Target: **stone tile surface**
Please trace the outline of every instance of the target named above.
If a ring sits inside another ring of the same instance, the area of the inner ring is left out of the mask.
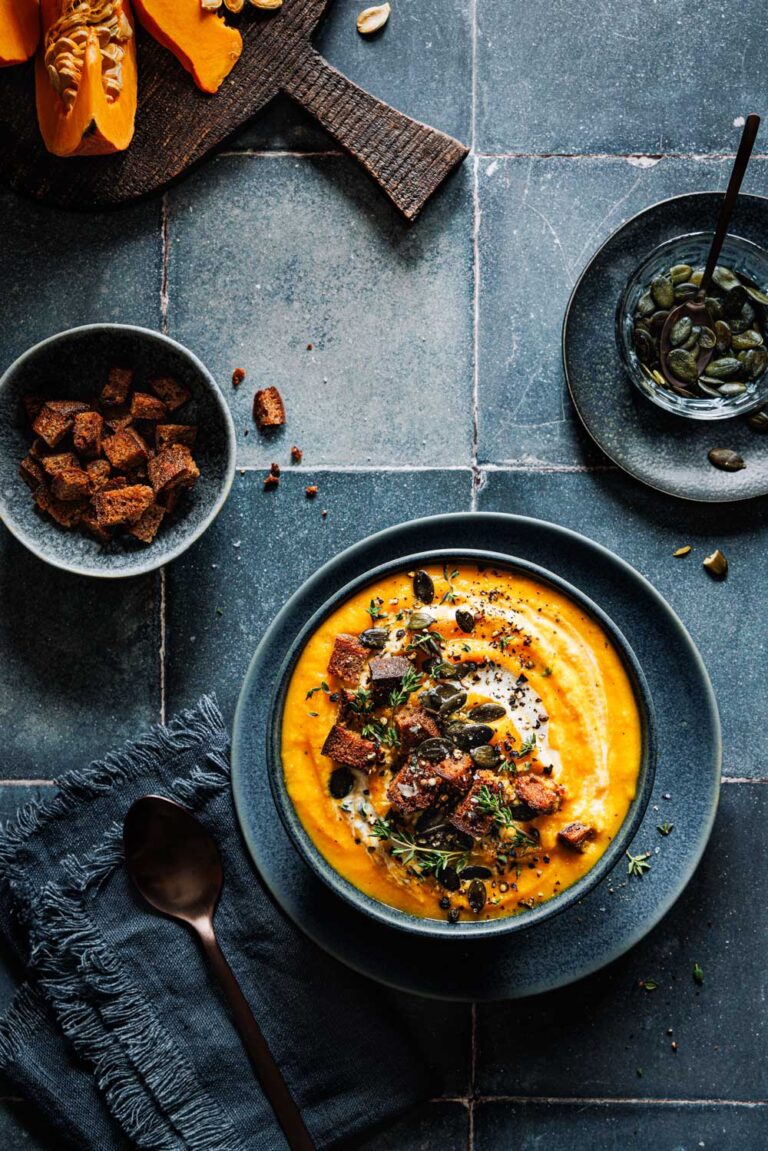
[[[157,198],[117,212],[85,215],[46,208],[0,189],[0,216],[3,221],[3,248],[0,263],[0,288],[3,322],[0,331],[0,372],[33,343],[69,327],[96,322],[126,322],[157,328],[160,322],[161,256],[160,204]]]
[[[634,1102],[561,1104],[557,1103],[484,1103],[476,1109],[474,1151],[552,1151],[576,1151],[587,1146],[598,1151],[696,1151],[703,1147],[713,1151],[763,1151],[767,1118],[766,1106],[692,1105],[670,1104],[640,1107]]]
[[[362,87],[404,113],[469,143],[471,134],[472,88],[472,38],[471,5],[464,0],[410,0],[409,4],[394,6],[389,22],[378,36],[363,38],[356,31],[356,18],[362,6],[357,0],[333,0],[313,42],[329,62]],[[283,96],[247,126],[231,144],[236,148],[313,150],[339,147],[312,118],[288,98]]]
[[[480,1095],[583,1098],[764,1099],[768,1090],[768,1074],[762,1054],[768,1036],[764,1011],[754,1010],[768,992],[768,978],[761,960],[768,919],[760,900],[744,896],[745,891],[758,893],[768,881],[768,865],[755,859],[750,827],[760,826],[768,813],[768,784],[724,784],[714,834],[698,871],[677,904],[645,940],[605,970],[561,991],[514,1003],[478,1006],[478,1055],[476,1087]],[[704,970],[704,984],[698,985],[691,976],[695,962]],[[652,992],[639,987],[645,979],[659,984]],[[653,883],[652,870],[641,882]],[[511,1043],[512,1035],[525,1038]]]
[[[467,1108],[461,1104],[454,1102],[434,1102],[428,1103],[404,1116],[385,1129],[352,1144],[348,1151],[465,1151],[468,1145],[469,1128]]]
[[[617,471],[600,471],[581,474],[489,471],[479,497],[480,509],[531,515],[570,527],[614,550],[650,580],[680,616],[703,656],[719,704],[724,742],[724,774],[736,777],[767,777],[768,736],[754,718],[762,712],[768,660],[764,628],[761,622],[763,595],[758,574],[762,570],[768,532],[768,500],[731,505],[697,504],[675,500],[655,493]],[[723,583],[713,580],[700,564],[704,557],[719,546],[730,561],[729,575]],[[694,549],[685,559],[673,559],[671,552],[687,543]]]
[[[89,762],[138,733],[160,717],[159,632],[157,616],[157,575],[121,580],[96,580],[72,575],[43,563],[15,541],[4,527],[0,529],[0,717],[4,742],[0,779],[50,779]]]
[[[561,340],[563,317],[572,288],[597,247],[625,220],[657,201],[673,195],[724,187],[729,175],[729,161],[664,158],[657,162],[607,158],[520,157],[511,159],[482,158],[477,161],[480,220],[478,241],[479,275],[478,373],[479,379],[478,454],[481,461],[526,465],[542,463],[570,466],[604,462],[604,458],[581,427],[569,399],[562,368]],[[763,193],[766,173],[765,161],[755,161],[745,183],[745,191]]]
[[[477,0],[477,147],[481,152],[609,153],[715,152],[734,151],[739,137],[733,121],[763,104],[768,68],[763,54],[752,50],[753,42],[733,24],[734,9],[720,0],[680,0],[675,4],[629,0],[618,9],[604,5],[573,4],[566,0],[542,0],[534,5],[521,0]],[[702,82],[702,61],[709,61],[706,70],[711,82]]]
[[[235,417],[241,463],[268,463],[296,443],[306,449],[306,463],[448,465],[469,463],[472,438],[472,196],[469,170],[459,171],[414,229],[402,222],[347,157],[315,158],[228,156],[212,163],[170,193],[169,331],[201,356],[224,388]],[[257,436],[250,411],[254,389],[274,384],[280,388],[287,407],[288,425],[272,442]],[[246,368],[247,380],[235,393],[230,382],[234,366]]]

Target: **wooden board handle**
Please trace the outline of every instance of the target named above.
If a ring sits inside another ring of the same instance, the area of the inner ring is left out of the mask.
[[[448,175],[469,153],[463,144],[444,133],[411,119],[360,88],[332,66],[316,51],[308,49],[286,77],[281,77],[283,89],[311,113],[336,140],[361,163],[408,220],[414,220],[430,197]]]

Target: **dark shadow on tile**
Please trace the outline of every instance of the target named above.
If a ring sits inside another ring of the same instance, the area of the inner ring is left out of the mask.
[[[434,1094],[444,1097],[465,1097],[470,1093],[472,1032],[470,1004],[432,1000],[393,991],[387,993],[393,1000],[397,1014],[407,1025],[412,1033],[415,1046],[422,1051],[424,1065],[437,1076],[439,1085]]]
[[[407,1113],[390,1125],[357,1141],[344,1143],[338,1151],[413,1151],[467,1151],[469,1132],[468,1112],[463,1104],[452,1102],[430,1102]]]
[[[718,700],[724,737],[724,773],[733,776],[764,777],[768,775],[768,734],[754,718],[762,714],[768,663],[763,616],[764,595],[760,575],[765,566],[765,550],[768,539],[768,499],[734,504],[696,504],[655,493],[617,471],[571,474],[565,473],[488,471],[479,499],[480,509],[529,515],[571,527],[615,551],[651,581],[681,618],[701,652]],[[720,546],[731,563],[727,580],[715,582],[702,567],[702,559]],[[672,558],[672,551],[685,544],[692,545],[692,553],[683,559]]]

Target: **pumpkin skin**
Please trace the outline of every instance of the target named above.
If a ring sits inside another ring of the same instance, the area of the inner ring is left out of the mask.
[[[134,0],[138,19],[151,35],[174,54],[186,70],[191,73],[196,85],[205,92],[215,93],[238,60],[242,51],[242,38],[238,30],[229,26],[213,11],[203,9],[199,0]]]
[[[40,13],[38,0],[0,0],[0,67],[21,63],[31,58],[37,47],[40,36]]]
[[[132,139],[137,101],[137,73],[135,35],[125,42],[122,66],[123,85],[118,97],[112,101],[108,100],[103,86],[101,53],[94,32],[90,35],[85,51],[82,75],[73,105],[68,109],[52,85],[44,60],[44,38],[47,31],[62,13],[61,0],[41,0],[43,43],[36,59],[35,79],[38,122],[48,152],[62,157],[104,154],[125,150]],[[134,23],[128,0],[120,0],[122,10],[133,30]]]

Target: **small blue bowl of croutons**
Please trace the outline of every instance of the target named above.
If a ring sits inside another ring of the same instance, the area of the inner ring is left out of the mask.
[[[140,327],[117,324],[97,324],[66,330],[33,346],[14,362],[0,379],[0,518],[19,541],[42,560],[76,574],[108,578],[126,577],[149,572],[176,558],[201,536],[222,508],[233,482],[235,462],[235,431],[228,405],[209,371],[193,353],[165,335]]]

